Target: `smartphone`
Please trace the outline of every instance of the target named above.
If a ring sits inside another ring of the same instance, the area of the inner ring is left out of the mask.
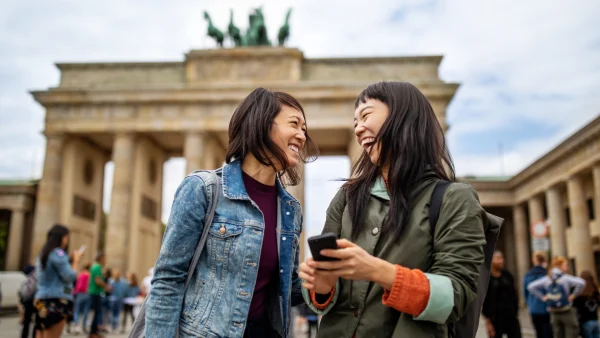
[[[81,253],[83,253],[86,249],[87,247],[84,243],[79,249],[78,251]]]
[[[333,233],[326,233],[317,236],[309,237],[308,242],[314,261],[330,261],[339,260],[336,258],[327,257],[321,255],[320,251],[324,249],[337,249],[337,236]]]

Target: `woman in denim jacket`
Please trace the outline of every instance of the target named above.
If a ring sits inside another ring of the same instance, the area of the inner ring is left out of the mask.
[[[213,176],[206,173],[186,177],[177,190],[159,256],[155,266],[151,289],[146,306],[145,337],[173,337],[178,330],[180,337],[288,337],[290,322],[290,307],[302,303],[301,282],[297,273],[299,254],[298,246],[302,225],[301,205],[284,189],[284,184],[295,185],[301,180],[295,168],[317,149],[308,136],[303,108],[297,100],[288,94],[257,88],[235,110],[229,125],[229,142],[225,166],[216,171],[220,184],[215,214],[212,224],[203,223],[215,184]],[[205,225],[210,227],[208,239],[185,294],[184,283],[190,262]]]
[[[36,293],[34,303],[37,313],[35,324],[36,337],[47,338],[60,337],[67,319],[72,315],[73,285],[77,275],[76,270],[82,255],[78,250],[72,254],[72,264],[69,263],[69,258],[67,254],[69,241],[69,229],[62,225],[57,224],[52,227],[48,233],[47,240],[41,251],[36,263],[36,270],[38,274],[38,289]]]

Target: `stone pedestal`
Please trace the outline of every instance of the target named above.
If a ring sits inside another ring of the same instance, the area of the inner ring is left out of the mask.
[[[37,196],[31,253],[31,257],[37,257],[46,240],[48,231],[55,223],[59,221],[60,213],[60,200],[62,180],[63,152],[64,141],[65,141],[64,135],[56,134],[47,135],[46,150],[42,178],[39,185]]]
[[[595,265],[589,224],[588,209],[583,186],[582,178],[578,176],[573,176],[567,182],[567,189],[571,218],[571,241],[573,244],[576,263],[576,274],[579,275],[583,271],[587,270],[595,275]]]
[[[265,47],[256,47],[254,48],[236,48],[201,50],[194,50],[186,54],[185,66],[186,78],[187,83],[212,83],[216,82],[237,84],[247,82],[254,83],[268,81],[301,81],[303,55],[301,51],[293,48]]]
[[[565,233],[567,224],[566,215],[563,208],[562,196],[560,191],[556,185],[546,191],[546,200],[550,222],[550,228],[551,250],[553,256],[567,256],[566,241]]]

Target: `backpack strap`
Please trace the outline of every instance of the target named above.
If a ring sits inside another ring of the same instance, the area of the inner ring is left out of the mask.
[[[432,239],[434,239],[435,235],[435,228],[441,212],[441,208],[443,203],[443,198],[447,189],[452,182],[441,180],[439,180],[436,184],[431,196],[429,209],[428,214]],[[451,338],[455,338],[455,329],[453,323],[447,323],[448,337]]]
[[[441,180],[439,180],[436,184],[431,196],[431,199],[428,213],[430,226],[432,237],[434,236],[435,232],[435,228],[440,214],[444,196],[447,189],[452,182]]]
[[[194,252],[194,254],[190,263],[184,286],[184,292],[187,291],[187,288],[197,264],[198,261],[207,240],[208,235],[210,226],[214,217],[215,211],[217,204],[219,193],[220,188],[220,184],[219,179],[214,170],[208,172],[212,175],[212,179],[214,182],[212,189],[212,195],[211,202],[208,206],[208,209],[205,215],[203,232]],[[198,171],[191,174],[190,175],[198,176],[206,182],[206,180],[200,174],[207,171]]]

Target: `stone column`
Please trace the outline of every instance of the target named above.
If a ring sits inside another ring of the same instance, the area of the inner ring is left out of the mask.
[[[593,167],[593,180],[594,192],[593,196],[594,206],[594,215],[597,228],[600,228],[600,164],[595,164]]]
[[[571,242],[574,248],[576,267],[576,274],[579,275],[582,271],[587,270],[595,275],[595,265],[589,224],[588,209],[581,176],[573,176],[567,180],[567,189],[571,218]]]
[[[11,214],[11,218],[9,230],[8,245],[6,256],[6,267],[7,271],[19,271],[23,268],[20,265],[21,252],[23,244],[23,236],[25,224],[25,212],[18,209],[14,209]]]
[[[110,212],[109,211],[106,233],[106,250],[107,265],[125,271],[131,223],[131,208],[133,172],[135,144],[135,136],[131,133],[122,133],[116,135],[113,148],[113,152],[114,172]],[[142,173],[145,177],[148,173]]]
[[[529,218],[529,225],[528,230],[532,224],[540,222],[545,222],[544,212],[544,208],[542,196],[537,195],[532,197],[528,200]],[[532,251],[534,247],[532,244]],[[533,242],[533,237],[532,240]]]
[[[204,167],[206,162],[202,157],[209,155],[206,151],[208,147],[204,133],[195,131],[191,131],[185,134],[184,151],[184,157],[186,160],[186,171],[185,176],[195,170],[204,169],[208,169]]]
[[[553,256],[567,256],[566,243],[566,229],[567,221],[563,206],[561,193],[556,185],[546,191],[546,200],[550,222],[550,228],[551,250]]]
[[[513,207],[513,216],[514,236],[516,248],[517,272],[517,280],[522,281],[530,266],[530,252],[528,240],[528,229],[524,205],[517,205]],[[520,299],[520,305],[524,304],[523,292],[522,287],[518,287]]]
[[[46,240],[48,230],[52,227],[54,223],[59,222],[60,218],[60,202],[62,177],[63,155],[63,151],[65,139],[64,135],[47,135],[47,139],[44,166],[41,180],[38,187],[33,232],[33,236],[31,248],[31,257],[37,257]]]

